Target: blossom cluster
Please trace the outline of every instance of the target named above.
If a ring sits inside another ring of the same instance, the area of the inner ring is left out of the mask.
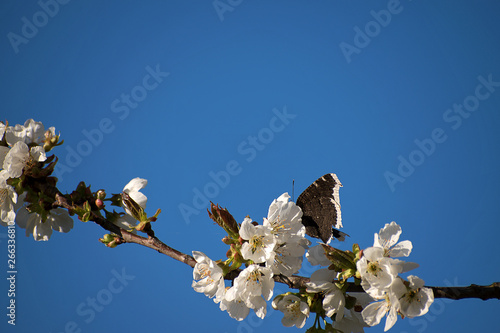
[[[376,301],[366,306],[362,312],[362,316],[366,323],[371,326],[379,324],[383,317],[387,316],[384,331],[389,330],[395,323],[398,315],[411,318],[423,315],[427,312],[434,299],[432,289],[424,287],[424,281],[416,276],[410,275],[407,282],[398,275],[417,268],[419,264],[402,261],[394,258],[410,256],[413,244],[409,241],[398,242],[402,231],[400,226],[394,222],[385,225],[375,237],[373,246],[363,250],[363,256],[357,263],[357,268],[361,276],[361,284],[366,293]]]
[[[339,289],[340,283],[339,274],[329,269],[321,269],[313,273],[307,287],[307,292],[323,292],[322,307],[328,317],[336,318],[332,323],[325,326],[344,332],[364,332],[364,327],[378,325],[383,318],[387,316],[384,331],[388,330],[395,324],[398,315],[411,318],[424,315],[434,300],[432,289],[424,287],[424,280],[412,275],[407,277],[407,282],[399,275],[418,267],[418,264],[401,260],[396,258],[410,256],[413,244],[409,241],[402,241],[398,243],[402,230],[398,224],[392,222],[387,224],[374,235],[374,244],[360,252],[356,262],[356,272],[355,276],[361,280],[361,285],[365,293],[343,292]],[[307,258],[312,265],[327,266],[333,264],[325,255],[324,247],[319,245],[311,248],[307,254]]]
[[[51,127],[46,131],[42,123],[29,119],[22,125],[18,124],[11,126],[0,123],[0,164],[2,168],[0,172],[0,224],[4,225],[16,223],[21,227],[26,229],[26,236],[33,234],[34,240],[49,240],[53,230],[61,232],[67,232],[73,228],[73,221],[66,210],[58,208],[54,209],[43,215],[36,212],[30,213],[23,204],[28,193],[24,192],[18,193],[14,187],[9,184],[9,180],[19,179],[36,165],[47,160],[46,152],[58,144],[59,136],[55,134],[55,128]]]
[[[324,316],[334,319],[331,324],[325,323],[325,331],[332,332],[364,332],[364,327],[369,326],[363,318],[359,310],[369,304],[374,299],[365,293],[351,292],[345,292],[345,286],[340,282],[341,278],[339,272],[326,268],[322,268],[312,273],[310,280],[306,285],[306,292],[321,296],[318,301],[321,308],[320,312],[324,312]],[[320,244],[310,248],[306,255],[306,257],[311,265],[316,266],[331,266],[332,262],[325,254],[325,245]]]
[[[226,288],[224,281],[223,264],[219,265],[201,252],[193,251],[193,256],[197,262],[193,272],[193,288],[211,298],[213,297],[215,303],[220,303],[220,309],[227,312],[233,318],[237,320],[243,320],[252,308],[258,317],[264,318],[267,312],[266,303],[273,296],[274,281],[272,276],[281,274],[287,276],[297,273],[302,265],[303,256],[310,243],[305,237],[305,227],[301,224],[302,211],[295,203],[289,202],[290,196],[285,193],[272,202],[268,211],[268,215],[260,225],[246,217],[239,227],[238,243],[232,242],[232,248],[239,248],[229,261],[233,261],[240,257],[246,266],[234,280],[233,286]],[[309,312],[305,310],[298,302],[300,311],[304,310],[308,317]],[[285,302],[290,302],[290,298],[286,298]]]
[[[307,250],[306,257],[311,265],[330,266],[314,271],[305,289],[276,296],[272,302],[273,308],[283,312],[282,322],[284,326],[302,328],[313,311],[319,317],[332,319],[332,323],[325,322],[325,328],[316,327],[318,331],[364,332],[364,328],[379,324],[382,318],[387,315],[385,330],[391,329],[398,316],[411,318],[425,314],[434,300],[432,289],[424,287],[424,281],[411,274],[406,282],[399,275],[417,267],[417,264],[406,262],[395,258],[409,255],[413,245],[408,241],[398,242],[402,229],[394,222],[385,225],[375,237],[374,245],[361,251],[357,245],[353,246],[353,252],[336,250],[325,244],[309,247],[310,243],[305,237],[305,230],[301,222],[302,210],[291,201],[286,192],[270,205],[268,215],[261,226],[246,216],[238,230],[239,244],[225,239],[225,243],[231,245],[227,261],[214,261],[200,251],[193,251],[193,256],[197,263],[194,268],[192,288],[212,299],[235,320],[243,320],[252,308],[258,317],[263,318],[266,314],[266,303],[273,295],[274,275],[290,276],[300,270],[303,256]],[[224,276],[233,269],[228,264],[239,260],[247,266],[240,270],[231,287],[225,287]],[[347,291],[346,280],[351,277],[360,280],[365,293]]]
[[[0,224],[4,226],[15,223],[20,227],[26,229],[26,236],[32,235],[36,241],[46,241],[50,239],[53,231],[68,233],[73,227],[73,220],[67,210],[58,207],[53,209],[51,202],[44,202],[47,198],[41,198],[39,193],[31,188],[36,181],[42,179],[47,182],[57,182],[55,178],[50,176],[57,161],[54,156],[47,157],[47,152],[61,144],[53,126],[46,130],[41,122],[30,119],[22,125],[9,126],[0,122]],[[147,183],[146,179],[135,178],[124,187],[123,192],[129,196],[135,204],[144,209],[147,199],[145,195],[139,192]],[[135,227],[137,220],[130,210],[121,202],[126,213],[116,214],[110,214],[110,220],[123,229],[130,230]],[[104,190],[102,199],[98,197],[94,203],[97,209],[103,209]]]

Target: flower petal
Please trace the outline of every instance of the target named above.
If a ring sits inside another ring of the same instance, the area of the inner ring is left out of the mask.
[[[73,220],[69,215],[69,213],[65,210],[61,208],[57,208],[50,211],[50,214],[46,222],[47,223],[50,221],[52,229],[56,231],[66,233],[70,231],[73,227]]]
[[[48,221],[42,222],[40,217],[37,222],[35,222],[33,229],[33,236],[36,241],[47,241],[49,240],[51,235],[52,235],[52,230],[51,225]]]
[[[3,169],[7,170],[9,177],[14,178],[20,177],[24,168],[29,157],[29,149],[27,144],[21,141],[17,141],[14,145],[10,150],[5,157],[3,165]]]
[[[408,257],[410,254],[412,249],[412,245],[411,241],[406,240],[400,242],[393,247],[388,251],[388,255],[391,257],[401,257],[403,256]]]
[[[386,313],[386,303],[385,301],[381,301],[379,302],[375,302],[370,304],[364,308],[362,312],[362,316],[364,320],[369,326],[373,326],[378,325]]]
[[[40,146],[35,146],[30,149],[30,154],[33,158],[35,161],[42,162],[46,160],[46,154],[44,149]]]
[[[249,309],[243,301],[239,300],[235,300],[230,302],[226,301],[222,301],[221,304],[221,310],[223,306],[224,306],[230,317],[237,320],[237,321],[241,321],[245,319],[248,315],[249,313]]]
[[[389,329],[393,327],[397,320],[397,313],[394,307],[391,307],[389,314],[387,317],[384,329],[384,332],[389,330]]]
[[[133,179],[123,188],[123,192],[128,193],[129,193],[141,190],[142,189],[147,185],[147,180],[138,177]]]
[[[242,239],[248,240],[252,238],[254,236],[255,232],[255,227],[252,223],[252,221],[250,218],[246,217],[242,223],[240,228],[239,233]]]
[[[379,237],[381,241],[381,245],[386,249],[388,249],[397,243],[402,232],[401,227],[393,221],[389,224],[387,224],[381,229],[379,233]]]

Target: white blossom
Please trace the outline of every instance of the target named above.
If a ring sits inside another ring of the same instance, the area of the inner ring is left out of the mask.
[[[24,168],[31,161],[42,162],[46,160],[46,156],[45,152],[41,146],[37,146],[29,148],[27,144],[21,141],[17,141],[7,153],[3,162],[3,169],[6,170],[11,178],[16,178],[21,176]]]
[[[383,317],[387,315],[386,323],[384,328],[384,332],[388,330],[396,323],[397,319],[397,313],[395,307],[391,307],[390,299],[385,299],[387,300],[372,303],[365,308],[362,313],[363,318],[366,323],[370,326],[374,326],[379,324]]]
[[[310,312],[309,306],[298,297],[294,295],[286,295],[284,296],[275,298],[272,303],[273,308],[283,312],[284,316],[281,321],[285,327],[290,327],[295,325],[298,328],[302,328],[305,324],[306,320],[309,316]]]
[[[252,264],[240,272],[239,276],[234,279],[233,287],[226,291],[224,305],[221,305],[221,309],[229,304],[238,305],[233,302],[237,302],[241,301],[245,303],[246,307],[253,309],[259,318],[264,318],[266,314],[266,301],[272,297],[274,285],[273,275],[271,270],[269,268],[260,266],[255,264]]]
[[[357,270],[359,271],[362,280],[361,284],[364,290],[371,296],[377,299],[383,297],[387,288],[391,285],[401,271],[401,267],[398,261],[384,256],[384,249],[379,247],[371,247],[363,250],[363,256],[357,263]]]
[[[9,222],[13,222],[16,216],[15,209],[15,204],[17,203],[18,197],[13,187],[7,184],[6,181],[9,177],[9,173],[5,170],[1,170],[0,173],[0,221],[2,225],[6,225]]]
[[[244,220],[241,225],[239,233],[242,239],[247,240],[248,241],[242,244],[241,253],[244,259],[253,261],[256,263],[262,263],[274,257],[274,249],[276,242],[272,233],[271,235],[270,229],[262,225],[253,225],[251,219],[247,217]]]
[[[298,272],[301,268],[306,245],[303,242],[302,245],[299,241],[293,242],[289,241],[289,242],[282,244],[277,244],[274,249],[274,256],[266,261],[266,266],[271,268],[274,275],[282,274],[286,276],[290,276]]]
[[[291,238],[297,235],[303,237],[305,234],[305,228],[301,222],[302,210],[293,202],[289,202],[290,197],[287,193],[283,193],[280,197],[274,200],[271,204],[268,211],[268,216],[264,220],[263,225],[271,229],[278,243],[284,243]]]
[[[374,238],[374,247],[379,247],[384,249],[384,256],[391,257],[401,257],[403,256],[408,257],[411,252],[412,248],[412,243],[409,241],[402,241],[397,243],[402,232],[401,227],[393,221],[389,224],[385,224],[384,228],[380,229],[379,234],[375,233]]]
[[[138,177],[133,179],[123,188],[123,192],[129,195],[129,197],[135,201],[138,205],[145,209],[146,208],[147,198],[144,194],[139,191],[144,188],[147,184],[147,180]],[[131,216],[133,215],[125,205],[124,207],[125,211]]]
[[[432,289],[424,287],[424,281],[416,276],[411,275],[407,277],[409,285],[404,289],[400,288],[399,290],[405,292],[401,294],[401,292],[396,295],[399,300],[400,304],[400,310],[403,315],[410,318],[421,316],[427,313],[430,306],[434,300],[434,295]]]
[[[73,220],[69,215],[67,211],[61,208],[52,209],[48,215],[46,221],[42,221],[42,217],[37,213],[29,213],[25,207],[21,207],[16,216],[16,223],[22,228],[26,228],[26,236],[33,234],[34,239],[37,241],[45,241],[49,240],[53,230],[65,233],[69,232],[73,227]]]
[[[260,266],[255,264],[252,264],[240,272],[239,276],[235,278],[234,282],[234,286],[237,288],[239,293],[244,296],[262,296],[267,301],[272,297],[274,285],[273,275],[270,269],[265,267]]]
[[[222,269],[213,261],[203,253],[198,251],[193,251],[192,253],[194,258],[197,262],[193,270],[193,279],[192,286],[195,291],[200,293],[204,293],[207,297],[212,298],[225,289],[224,278]]]
[[[370,326],[378,325],[384,316],[387,316],[384,331],[388,330],[397,322],[397,315],[400,305],[397,295],[406,288],[398,277],[394,282],[389,289],[387,289],[383,296],[379,298],[381,301],[371,303],[363,309],[362,316],[365,322]]]
[[[315,271],[311,276],[310,282],[306,283],[307,288],[306,291],[310,293],[324,293],[323,308],[326,312],[326,316],[330,317],[336,314],[336,321],[339,321],[343,318],[345,306],[345,298],[343,292],[332,282],[337,273],[331,270],[326,268]]]
[[[303,258],[305,251],[310,246],[310,241],[305,238],[305,228],[301,222],[302,212],[300,208],[293,202],[289,202],[290,197],[287,192],[272,202],[268,211],[268,217],[264,218],[263,227],[269,229],[275,240],[275,245],[273,251],[273,255],[266,258],[266,266],[271,268],[274,274],[282,274],[286,276],[290,276],[295,273],[297,273],[302,265]]]
[[[17,124],[13,127],[12,126],[8,126],[5,132],[5,136],[7,143],[11,146],[20,141],[21,141],[27,144],[34,143],[39,144],[43,141],[45,129],[41,122],[37,122],[32,119],[28,119],[24,125],[25,126]]]
[[[224,296],[220,302],[220,307],[221,311],[227,311],[230,317],[238,321],[242,321],[248,316],[250,309],[243,300],[239,297],[228,300]],[[231,287],[228,291],[232,289],[235,287]]]

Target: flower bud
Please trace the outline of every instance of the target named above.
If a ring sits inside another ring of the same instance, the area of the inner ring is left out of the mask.
[[[123,243],[123,241],[118,235],[112,234],[106,234],[102,237],[104,238],[100,238],[99,241],[107,246],[107,247],[114,248],[118,245]]]
[[[106,195],[106,194],[105,190],[101,189],[97,191],[96,194],[97,199],[101,199],[101,200],[105,199]]]
[[[55,129],[54,127],[50,127],[44,134],[45,139],[43,141],[43,147],[45,151],[46,152],[50,151],[53,148],[60,145],[65,141],[63,140],[59,142],[60,136],[55,134]]]
[[[222,242],[227,245],[230,245],[234,243],[234,241],[230,238],[226,236],[222,239]]]
[[[100,242],[106,245],[107,245],[114,240],[114,239],[113,235],[109,234],[105,234],[102,238],[99,239]]]
[[[105,205],[104,204],[102,200],[100,199],[96,199],[95,204],[96,206],[99,210],[104,208]]]
[[[114,238],[114,236],[110,234],[106,234],[102,237],[104,238],[98,239],[102,242],[106,242],[107,243],[113,240]]]

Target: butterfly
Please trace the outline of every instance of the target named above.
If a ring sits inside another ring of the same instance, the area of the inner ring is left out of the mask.
[[[327,244],[331,241],[333,237],[343,241],[348,235],[336,229],[342,228],[340,198],[339,200],[339,190],[342,185],[335,173],[329,173],[319,178],[298,196],[296,203],[303,211],[302,222],[306,229],[306,234],[314,238],[318,238]]]

